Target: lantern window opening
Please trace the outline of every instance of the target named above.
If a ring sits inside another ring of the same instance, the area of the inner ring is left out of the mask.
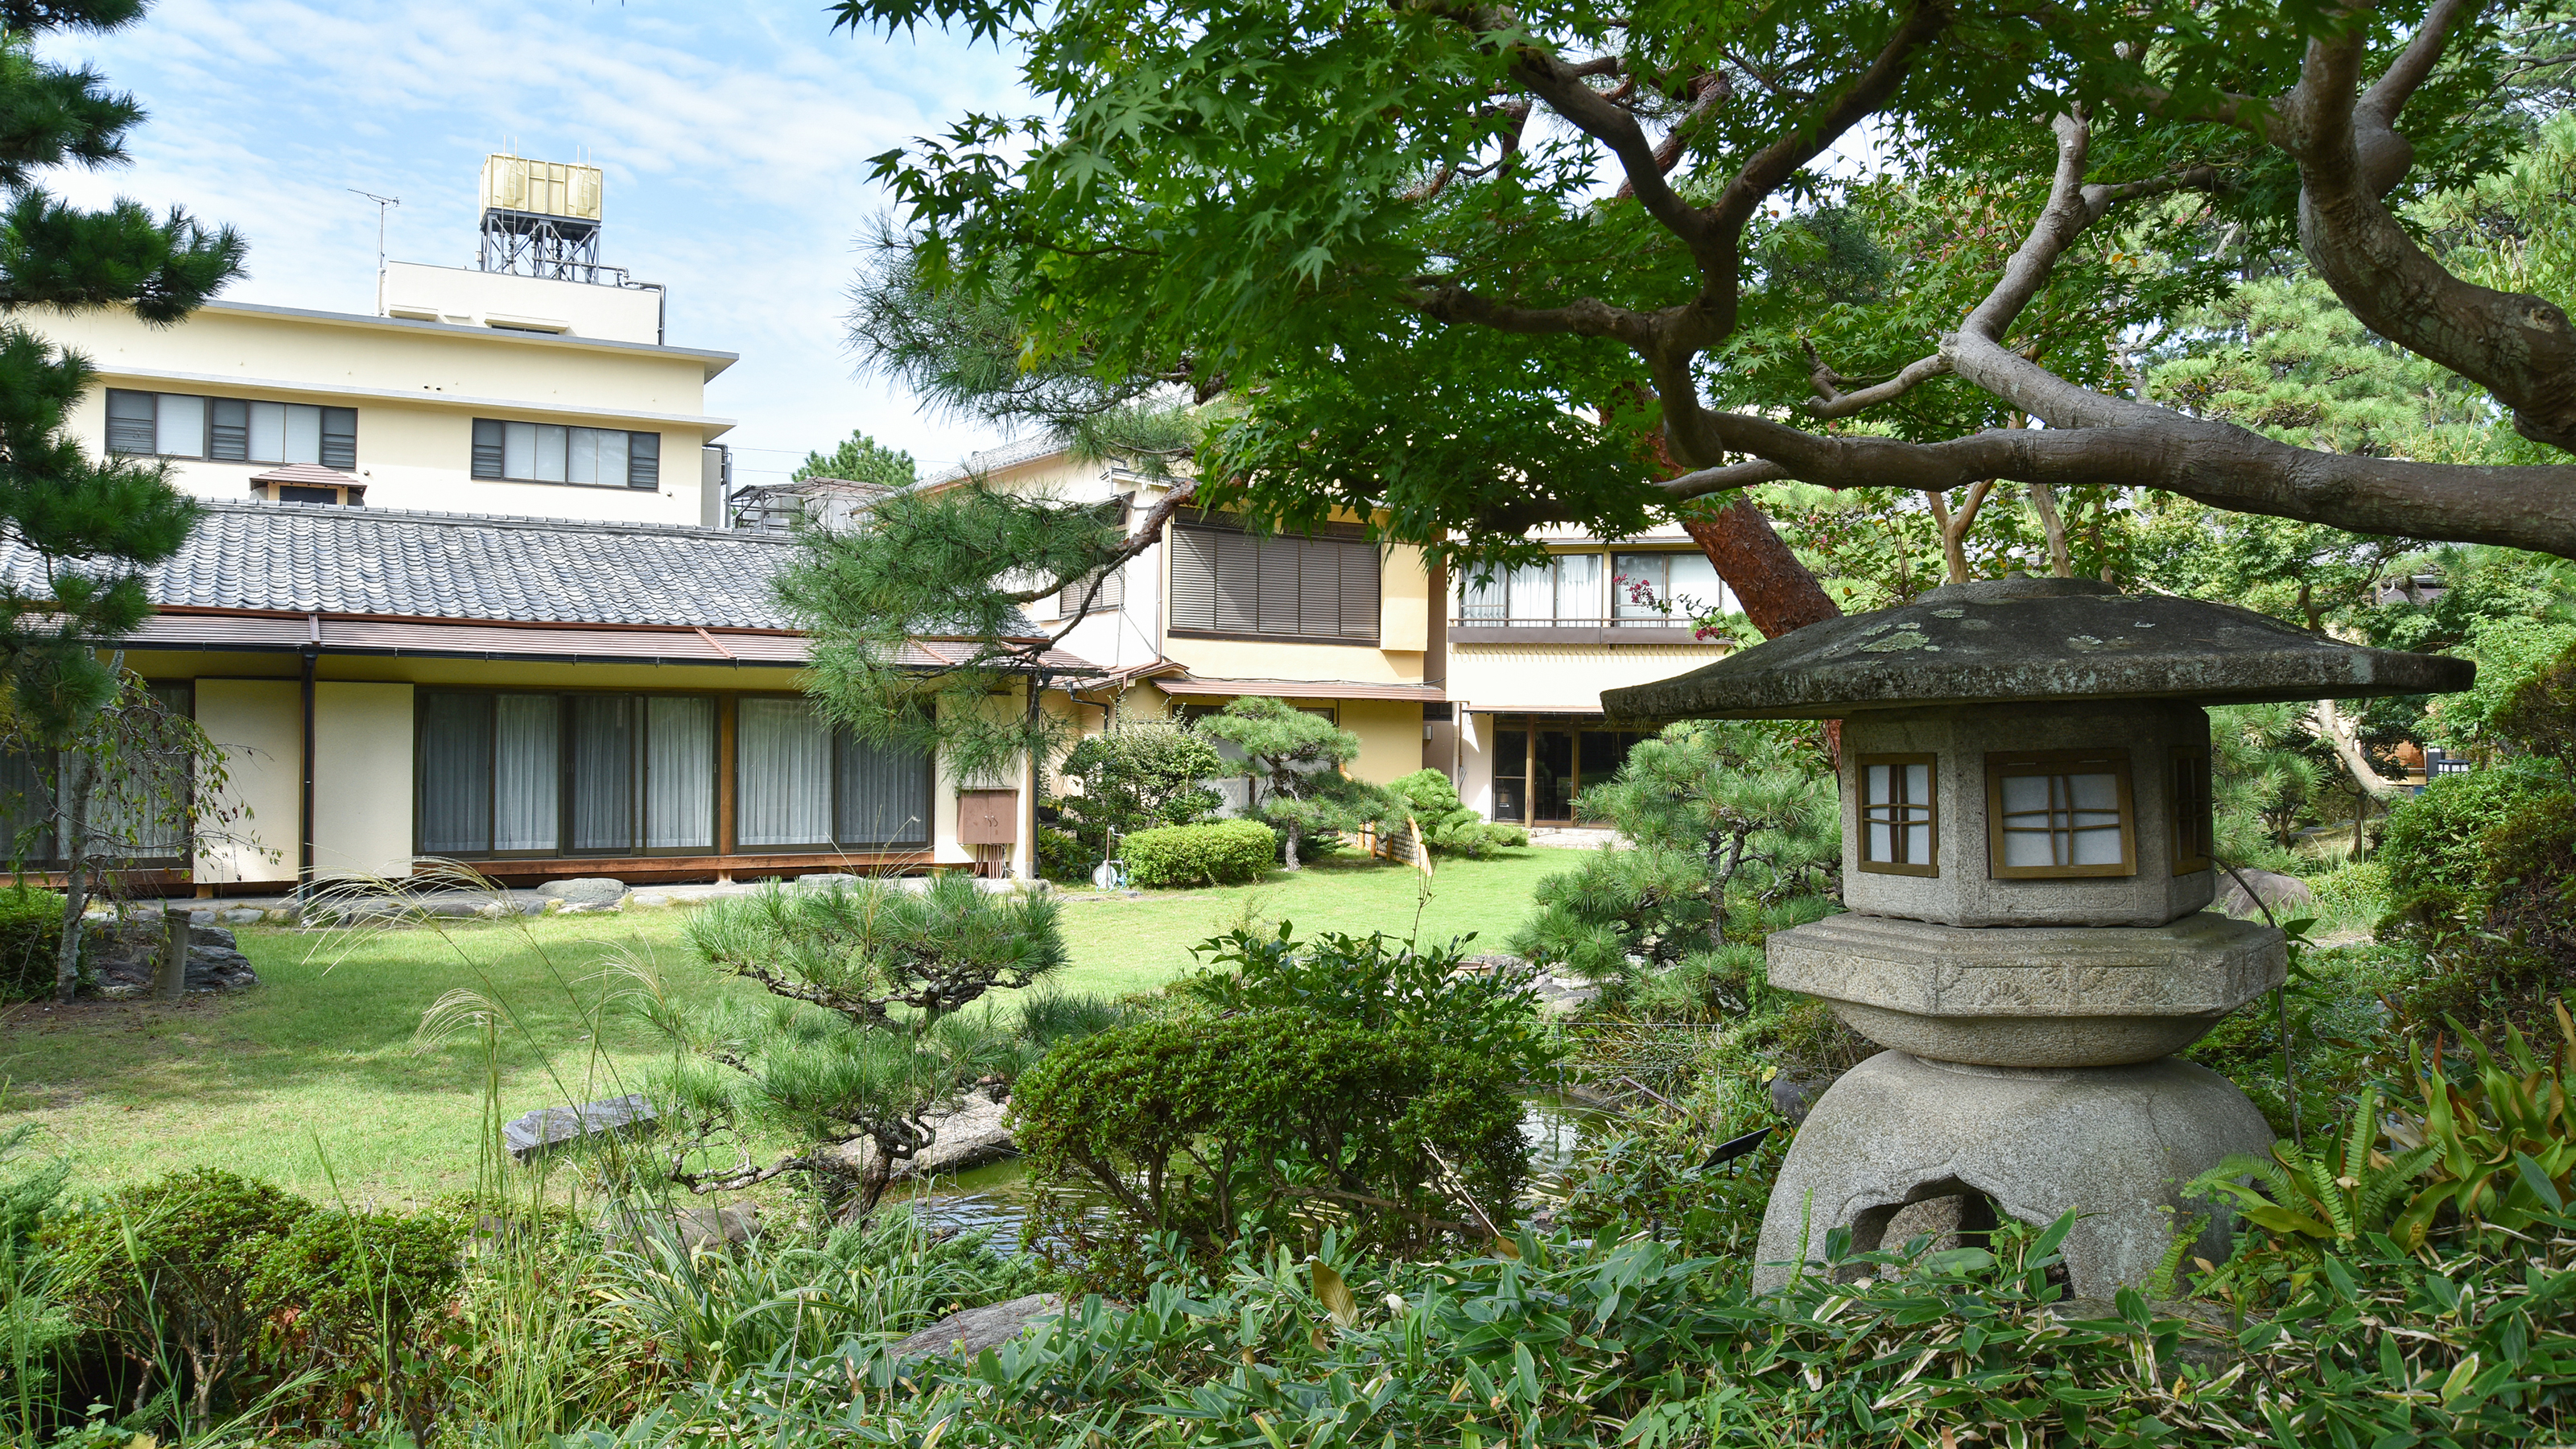
[[[1860,775],[1860,870],[1873,873],[1938,877],[1937,852],[1936,757],[1931,754],[1865,754],[1856,760]]]
[[[2172,803],[2173,874],[2182,875],[2212,869],[2214,857],[2210,753],[2206,748],[2178,747],[2172,751],[2169,767]]]
[[[2135,824],[2130,765],[2125,751],[2075,750],[1991,754],[1987,757],[1990,872],[1997,879],[2022,879],[2132,876],[2136,875]]]

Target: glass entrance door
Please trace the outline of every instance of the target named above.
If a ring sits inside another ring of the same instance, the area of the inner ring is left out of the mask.
[[[1534,821],[1572,823],[1573,801],[1577,788],[1575,766],[1575,732],[1569,729],[1539,729],[1534,732],[1531,783]]]

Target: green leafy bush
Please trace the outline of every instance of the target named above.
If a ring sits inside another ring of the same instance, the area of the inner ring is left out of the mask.
[[[1129,1305],[1087,1300],[1045,1335],[974,1363],[901,1363],[858,1343],[824,1359],[775,1363],[661,1406],[624,1429],[571,1440],[581,1448],[747,1442],[796,1449],[846,1442],[851,1424],[894,1426],[993,1449],[1099,1442],[1205,1449],[1231,1445],[1375,1444],[1666,1449],[1742,1444],[1854,1449],[1956,1445],[2058,1445],[2110,1449],[2562,1443],[2576,1432],[2576,1315],[2569,1314],[2569,1229],[2528,1263],[2457,1252],[2417,1258],[2377,1238],[2285,1290],[2277,1304],[2232,1329],[2123,1291],[2112,1303],[2067,1305],[2049,1278],[2070,1219],[2041,1230],[2006,1222],[1983,1248],[1850,1255],[1843,1233],[1825,1244],[1830,1267],[1763,1299],[1710,1283],[1713,1264],[1652,1240],[1586,1243],[1522,1232],[1506,1252],[1428,1265],[1361,1261],[1336,1244],[1317,1255],[1245,1252],[1203,1279],[1159,1282]]]
[[[1104,734],[1088,737],[1076,744],[1059,767],[1062,774],[1080,782],[1083,789],[1058,799],[1058,811],[1096,861],[1107,852],[1110,835],[1124,837],[1148,829],[1196,824],[1216,813],[1224,799],[1208,782],[1225,771],[1225,762],[1207,738],[1180,725],[1158,719],[1125,722]]]
[[[1269,826],[1253,820],[1236,819],[1142,831],[1127,837],[1121,847],[1133,885],[1156,888],[1249,883],[1267,874],[1278,861],[1279,837]]]
[[[1032,1223],[1063,1241],[1085,1275],[1100,1284],[1142,1281],[1142,1235],[1173,1233],[1200,1262],[1220,1258],[1235,1242],[1273,1238],[1307,1242],[1325,1223],[1344,1222],[1351,1237],[1405,1252],[1482,1234],[1481,1213],[1506,1214],[1527,1172],[1516,1076],[1502,1064],[1421,1026],[1371,1027],[1274,1008],[1220,1018],[1178,1017],[1121,1027],[1056,1048],[1018,1084],[1013,1097],[1016,1142],[1041,1182],[1086,1190],[1115,1203],[1117,1222],[1105,1230],[1064,1193],[1043,1196]]]
[[[445,1310],[457,1297],[463,1274],[464,1223],[454,1216],[334,1211],[307,1212],[258,1256],[246,1289],[250,1301],[270,1308],[259,1343],[260,1368],[272,1381],[309,1374],[309,1384],[271,1412],[271,1425],[297,1424],[311,1431],[366,1421],[374,1412],[404,1424],[415,1443],[426,1443],[445,1397],[447,1370],[459,1325]]]
[[[0,888],[0,1002],[42,1000],[54,993],[62,930],[63,897],[58,893],[20,885]]]
[[[1434,853],[1476,859],[1488,858],[1502,848],[1527,846],[1529,832],[1521,825],[1486,821],[1464,805],[1453,783],[1443,771],[1427,768],[1393,781],[1388,787],[1395,807],[1386,826],[1398,830],[1407,815],[1419,827],[1424,842]]]
[[[1088,885],[1098,858],[1070,831],[1041,824],[1036,834],[1039,873],[1046,879],[1065,884]]]
[[[1223,1015],[1276,1009],[1376,1029],[1420,1027],[1499,1063],[1521,1081],[1546,1079],[1562,1050],[1540,1022],[1536,1000],[1519,973],[1465,969],[1464,942],[1419,946],[1377,934],[1365,938],[1327,931],[1304,943],[1295,938],[1293,925],[1284,922],[1269,936],[1236,929],[1196,948],[1208,966],[1173,985],[1172,994]]]
[[[2438,777],[2390,814],[2378,860],[2388,870],[2392,915],[2398,921],[2422,922],[2454,918],[2479,906],[2477,887],[2483,866],[2481,839],[2491,825],[2515,809],[2553,794],[2542,777],[2518,770],[2483,770]]]
[[[173,1174],[121,1190],[97,1206],[58,1218],[46,1229],[46,1244],[57,1257],[62,1295],[81,1327],[104,1335],[139,1376],[138,1403],[154,1386],[176,1395],[185,1383],[191,1423],[206,1424],[216,1398],[256,1349],[260,1328],[276,1304],[260,1271],[263,1257],[315,1210],[312,1204],[269,1184],[211,1168]]]

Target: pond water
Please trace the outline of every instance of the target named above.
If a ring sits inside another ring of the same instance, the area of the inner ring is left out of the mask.
[[[902,1187],[889,1192],[887,1203],[909,1205],[919,1221],[937,1231],[951,1233],[990,1231],[995,1248],[1017,1252],[1032,1190],[1023,1162],[1011,1160],[921,1183],[908,1197]],[[1572,1164],[1586,1126],[1605,1115],[1600,1108],[1583,1105],[1554,1093],[1538,1093],[1525,1097],[1521,1133],[1529,1144],[1533,1182],[1550,1186],[1557,1184]]]

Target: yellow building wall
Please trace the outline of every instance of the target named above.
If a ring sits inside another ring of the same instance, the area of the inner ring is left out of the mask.
[[[413,688],[407,683],[317,682],[315,699],[314,866],[318,875],[362,875],[398,878],[409,874],[413,850]]]
[[[1381,785],[1421,769],[1422,705],[1416,701],[1352,700],[1337,703],[1336,723],[1360,737],[1361,753],[1346,768],[1351,777]]]
[[[218,808],[227,814],[246,808],[248,818],[238,818],[225,830],[230,839],[202,843],[194,865],[199,882],[229,883],[293,880],[297,874],[300,819],[302,733],[300,686],[294,680],[199,678],[195,682],[195,720],[224,754],[228,783]]]
[[[229,310],[218,304],[169,329],[148,328],[123,311],[44,316],[30,325],[89,356],[103,380],[70,411],[71,431],[92,454],[104,453],[107,386],[353,407],[358,410],[357,473],[368,485],[368,506],[696,525],[700,518],[701,448],[730,425],[703,414],[709,360],[703,356],[474,329]],[[654,490],[472,479],[471,423],[478,416],[657,432],[661,436],[660,485]],[[250,478],[275,464],[176,459],[171,469],[180,486],[199,497],[248,498]]]
[[[1192,638],[1172,634],[1165,639],[1165,656],[1187,667],[1192,675],[1213,679],[1273,679],[1383,683],[1417,683],[1422,680],[1423,653],[1395,651],[1370,646],[1291,643],[1262,640]]]
[[[1658,681],[1689,672],[1725,657],[1725,646],[1711,644],[1580,646],[1460,644],[1453,638],[1449,648],[1447,694],[1462,707],[1482,711],[1570,713],[1598,713],[1602,690]]]
[[[1420,548],[1408,545],[1388,545],[1382,549],[1380,586],[1381,612],[1379,647],[1385,651],[1420,653],[1429,648],[1430,577]]]

